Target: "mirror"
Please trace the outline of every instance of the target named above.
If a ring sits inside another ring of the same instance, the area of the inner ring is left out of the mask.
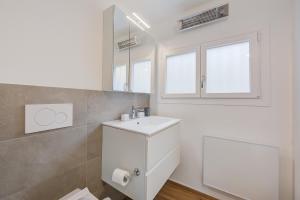
[[[130,64],[129,59],[129,53],[128,42],[130,38],[130,28],[129,23],[125,15],[121,10],[116,7],[115,9],[113,23],[114,21],[114,49],[113,76],[113,91],[129,91],[129,68]]]
[[[134,24],[130,23],[130,37],[136,41],[136,45],[130,48],[130,86],[131,92],[138,93],[151,93],[152,77],[152,71],[154,63],[155,49],[155,40],[148,34],[140,29]]]
[[[140,29],[135,23],[131,22],[121,10],[115,6],[113,6],[104,11],[104,25],[109,28],[104,29],[103,36],[103,87],[104,91],[115,91],[139,93],[151,93],[152,85],[152,76],[154,67],[155,47],[155,40],[145,31]]]

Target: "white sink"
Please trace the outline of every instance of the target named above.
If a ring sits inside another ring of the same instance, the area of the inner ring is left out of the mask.
[[[143,134],[146,135],[151,136],[169,127],[179,123],[180,119],[171,118],[167,117],[155,116],[149,116],[151,117],[147,117],[134,119],[127,121],[122,121],[118,120],[107,122],[102,123],[103,125],[111,127],[130,131]]]
[[[180,162],[180,145],[179,132],[180,120],[172,118],[156,116],[152,116],[150,117],[140,118],[127,121],[120,121],[120,120],[103,123],[102,168],[102,180],[132,199],[139,200],[153,200],[156,195],[160,190],[179,164]],[[115,169],[122,169],[133,175],[130,177],[128,185],[123,186],[111,180]],[[134,177],[134,170],[137,169],[141,173]]]

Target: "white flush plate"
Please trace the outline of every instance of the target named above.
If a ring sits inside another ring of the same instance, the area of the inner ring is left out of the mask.
[[[73,104],[35,104],[31,105],[25,105],[25,134],[54,129],[65,127],[68,127],[73,125]]]

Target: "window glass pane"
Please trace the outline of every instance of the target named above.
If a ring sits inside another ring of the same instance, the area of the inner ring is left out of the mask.
[[[242,42],[244,43],[239,43],[225,46],[208,49],[206,52],[206,93],[250,93],[250,42]]]
[[[127,91],[127,78],[126,65],[118,65],[120,66],[115,66],[113,76],[113,90],[118,91]]]
[[[142,61],[144,62],[139,62],[134,64],[132,70],[132,91],[135,92],[146,93],[150,93],[151,87],[151,61]]]
[[[183,54],[174,56],[167,57],[166,76],[166,94],[195,94],[196,92],[196,52],[192,52],[192,53]]]

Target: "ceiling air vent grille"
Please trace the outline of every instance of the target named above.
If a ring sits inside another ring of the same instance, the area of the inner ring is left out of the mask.
[[[202,12],[192,16],[182,19],[178,21],[179,25],[179,30],[185,30],[197,27],[210,23],[215,22],[222,19],[226,19],[229,15],[229,5],[227,4],[209,10],[207,11]]]
[[[139,45],[139,41],[138,41],[136,36],[131,38],[130,39],[121,41],[117,43],[117,44],[119,51],[125,50],[129,48],[135,47],[135,46]]]

